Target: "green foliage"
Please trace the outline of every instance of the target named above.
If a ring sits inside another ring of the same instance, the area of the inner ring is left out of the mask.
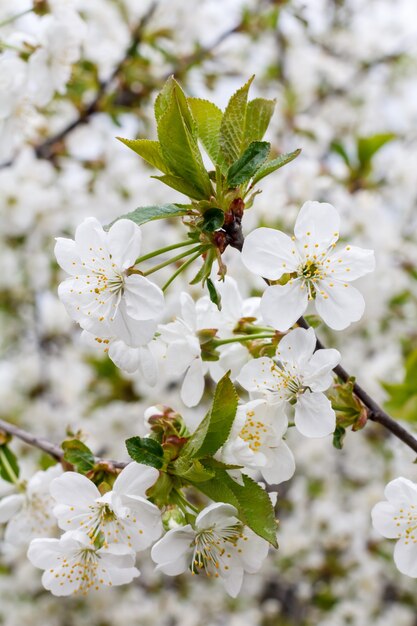
[[[344,383],[334,385],[330,389],[327,394],[335,411],[337,426],[345,428],[352,426],[352,430],[357,431],[365,426],[367,419],[367,410],[354,393],[355,378],[351,377]]]
[[[181,457],[195,458],[200,459],[204,457],[214,455],[220,447],[224,444],[228,437],[236,414],[238,402],[238,397],[234,386],[229,377],[229,372],[219,382],[215,391],[212,407],[182,450]]]
[[[164,452],[160,443],[152,438],[142,438],[138,436],[134,436],[125,441],[126,446],[129,456],[136,462],[151,466],[158,469],[162,468],[164,464]]]
[[[247,525],[258,535],[265,539],[275,547],[277,547],[277,541],[276,537],[277,527],[274,510],[270,499],[266,491],[250,478],[242,473],[243,486],[231,478],[225,469],[216,469],[214,477],[210,480],[198,483],[197,488],[214,501],[227,503],[231,504],[237,508],[239,514],[239,518]]]
[[[260,168],[265,161],[270,151],[270,146],[269,142],[253,141],[247,148],[242,155],[229,169],[227,173],[227,183],[229,187],[236,187],[246,182],[252,178]]]
[[[195,190],[192,197],[199,199],[209,197],[212,193],[211,182],[203,164],[197,141],[197,129],[185,96],[177,82],[172,78],[172,88],[167,99],[166,107],[158,119],[158,136],[164,159],[172,173],[190,184]]]
[[[238,159],[241,154],[244,143],[248,92],[251,84],[255,76],[252,76],[247,83],[234,94],[229,101],[221,123],[219,140],[220,152],[226,166],[230,166]]]
[[[388,394],[388,399],[385,403],[386,409],[396,418],[413,422],[417,422],[417,349],[409,353],[404,365],[405,371],[403,381],[399,383],[382,382],[382,385]]]
[[[220,146],[219,141],[220,128],[223,116],[222,111],[213,103],[207,100],[195,98],[188,98],[188,103],[194,119],[196,123],[198,136],[202,143],[213,164],[217,164],[218,160]]]
[[[341,450],[343,448],[343,444],[346,432],[346,430],[343,426],[337,425],[333,434],[333,446],[337,449]]]
[[[380,133],[382,134],[377,134],[366,137],[359,137],[357,141],[357,152],[358,160],[362,170],[366,173],[370,168],[371,161],[374,155],[387,143],[396,138],[395,134],[391,133]]]
[[[209,294],[210,300],[216,305],[219,310],[221,310],[221,297],[210,278],[207,278],[207,286]]]
[[[245,149],[250,143],[262,140],[268,127],[275,108],[276,101],[260,98],[256,98],[248,103],[246,113],[243,148]]]
[[[95,457],[91,450],[81,441],[77,439],[71,439],[63,442],[61,447],[64,451],[64,460],[68,463],[74,466],[75,470],[80,473],[85,474],[92,470],[95,465]]]
[[[175,464],[175,474],[180,477],[188,481],[195,483],[200,483],[212,479],[215,474],[215,470],[204,466],[201,461],[194,459],[191,460],[186,457],[179,457]]]
[[[159,205],[140,207],[131,212],[121,216],[116,219],[129,219],[138,225],[141,225],[150,221],[172,217],[183,216],[188,214],[188,210],[179,205],[173,204],[168,204],[164,205]]]
[[[224,220],[224,213],[221,209],[217,208],[211,208],[204,212],[203,219],[201,228],[203,232],[211,233],[217,230],[223,226]]]
[[[4,480],[11,483],[15,483],[18,478],[20,474],[20,470],[17,459],[16,455],[12,451],[7,444],[0,445],[0,477]]]
[[[274,159],[267,162],[262,165],[254,176],[252,185],[254,185],[262,179],[275,171],[280,168],[284,166],[296,158],[301,152],[301,148],[289,153],[285,153],[280,155]]]
[[[116,138],[130,148],[151,165],[166,174],[170,174],[170,170],[165,162],[159,142],[145,139],[140,139],[132,140],[118,137]]]

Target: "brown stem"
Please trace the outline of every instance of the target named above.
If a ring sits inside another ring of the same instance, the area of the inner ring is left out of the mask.
[[[358,399],[364,404],[367,409],[367,415],[369,419],[382,425],[395,436],[409,446],[413,451],[417,452],[417,439],[384,411],[374,399],[359,385],[356,382],[353,387],[353,390]],[[342,366],[338,365],[333,370],[342,381],[346,382],[351,376]],[[310,328],[308,322],[302,317],[296,322],[299,326],[306,329]],[[321,349],[326,348],[317,337],[316,349]]]
[[[0,431],[3,431],[23,441],[28,444],[41,450],[58,461],[62,462],[64,459],[64,452],[61,447],[41,437],[38,437],[10,423],[0,419]],[[129,463],[103,459],[99,457],[95,457],[95,463],[106,465],[110,470],[115,469],[123,469]]]

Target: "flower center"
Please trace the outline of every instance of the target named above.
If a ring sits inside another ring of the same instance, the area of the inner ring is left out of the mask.
[[[248,443],[251,450],[257,452],[264,440],[268,431],[268,430],[263,422],[254,419],[255,412],[251,411],[247,411],[247,419],[242,429],[239,434],[239,437]]]
[[[406,512],[403,508],[399,510],[399,515],[395,516],[394,519],[399,530],[399,537],[404,537],[406,545],[410,542],[417,543],[417,537],[416,533],[417,527],[417,514],[416,505],[410,505],[410,507]],[[404,531],[400,528],[405,526]]]
[[[228,563],[232,556],[231,549],[236,548],[239,539],[244,539],[242,524],[237,524],[222,528],[221,531],[214,527],[202,530],[196,534],[195,538],[191,545],[194,549],[191,567],[192,574],[198,574],[203,569],[208,577],[213,576],[218,577],[220,572],[229,570],[230,567]]]

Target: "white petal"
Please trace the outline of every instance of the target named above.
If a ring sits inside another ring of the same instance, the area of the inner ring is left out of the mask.
[[[168,575],[174,576],[183,573],[190,564],[190,557],[192,552],[191,547],[195,534],[191,526],[188,525],[181,528],[171,530],[154,545],[151,551],[151,557],[154,562],[158,564],[158,570]]]
[[[320,281],[316,294],[315,305],[317,312],[327,325],[334,330],[342,330],[346,328],[353,322],[357,321],[362,317],[365,307],[364,299],[361,293],[354,287],[347,283],[343,283],[335,282],[333,287],[328,286],[326,282]]]
[[[108,257],[106,235],[99,221],[93,217],[89,217],[82,222],[77,228],[75,234],[75,241],[77,245],[81,259],[89,265],[90,265],[92,259],[97,257],[102,248],[104,252],[104,256]]]
[[[155,483],[159,476],[159,471],[155,468],[134,462],[127,465],[118,476],[113,487],[113,491],[119,494],[133,495],[145,497],[147,489]]]
[[[0,523],[6,523],[15,515],[20,511],[23,505],[25,498],[22,494],[13,494],[8,496],[4,497],[0,500]]]
[[[243,580],[243,568],[237,568],[239,569],[234,568],[228,577],[224,577],[224,571],[221,572],[224,584],[226,591],[231,597],[236,598],[241,588]]]
[[[141,230],[133,221],[126,219],[120,219],[115,222],[108,231],[107,240],[108,250],[112,257],[112,262],[119,268],[124,270],[134,265],[136,260],[140,256],[141,242]]]
[[[271,462],[266,467],[262,467],[261,470],[262,475],[268,484],[277,484],[289,480],[293,475],[295,471],[295,460],[292,452],[285,442],[282,441],[278,447],[269,449],[266,454],[268,459]]]
[[[373,508],[371,513],[372,517],[372,523],[375,529],[385,537],[390,538],[398,538],[401,533],[402,527],[397,525],[401,521],[393,518],[399,515],[398,509],[388,502],[384,501],[376,504]]]
[[[56,238],[55,250],[54,250],[57,261],[61,268],[71,275],[76,275],[82,273],[86,273],[87,270],[84,269],[80,258],[77,245],[74,240],[65,238]]]
[[[126,304],[123,299],[119,305],[114,321],[108,323],[108,327],[109,337],[115,337],[122,340],[126,344],[131,347],[136,348],[144,345],[148,343],[152,340],[157,328],[157,323],[155,319],[145,320],[140,320],[134,319],[128,315],[126,308]],[[99,332],[100,327],[97,325],[97,332]]]
[[[200,512],[196,519],[196,528],[201,529],[209,528],[214,525],[220,527],[227,526],[236,523],[237,519],[237,509],[232,505],[219,502],[215,502],[208,506]]]
[[[332,370],[340,363],[341,355],[336,349],[321,349],[316,351],[309,361],[308,366],[303,377],[303,381],[305,385],[310,387],[312,391],[321,392],[329,388],[333,381]]]
[[[290,237],[280,231],[268,228],[258,228],[250,233],[245,240],[242,251],[242,260],[245,266],[252,272],[268,279],[275,280],[279,279],[284,274],[293,272],[299,263],[299,256],[296,252],[296,247]]]
[[[313,201],[309,201],[304,203],[298,215],[295,226],[294,231],[297,242],[302,250],[305,250],[304,246],[309,245],[308,249],[320,251],[327,248],[339,238],[340,218],[338,211],[330,204]],[[319,247],[315,248],[316,243]]]
[[[400,539],[397,543],[394,550],[394,561],[397,567],[400,572],[414,578],[417,578],[417,544],[412,541],[408,541],[405,539]]]
[[[336,252],[328,256],[330,263],[326,264],[326,269],[334,279],[347,282],[353,281],[362,276],[375,270],[375,259],[373,250],[364,249],[356,246],[348,245],[340,252]]]
[[[29,561],[36,567],[43,569],[51,568],[55,566],[63,552],[61,540],[49,538],[43,539],[38,538],[31,541],[27,554]]]
[[[200,358],[196,358],[191,364],[186,373],[184,379],[181,390],[181,398],[185,405],[189,407],[196,406],[200,401],[204,391],[205,382],[202,362]]]
[[[50,492],[55,501],[60,504],[64,504],[70,506],[75,504],[79,507],[87,507],[95,501],[101,495],[94,483],[84,476],[75,472],[67,472],[52,481],[50,485]]]
[[[246,572],[255,573],[262,567],[263,562],[267,556],[269,551],[269,543],[257,535],[249,528],[245,528],[244,533],[247,537],[247,541],[240,541],[238,545],[242,549],[241,558]]]
[[[335,413],[328,398],[323,393],[312,393],[307,391],[298,398],[295,408],[295,424],[300,433],[307,437],[323,437],[330,434],[334,431],[336,423],[335,417]]]
[[[108,356],[115,364],[118,367],[122,370],[128,373],[134,373],[139,369],[140,363],[140,357],[139,348],[132,348],[128,346],[122,341],[113,341],[110,346],[108,352]]]
[[[167,349],[166,358],[166,365],[168,374],[179,376],[186,371],[186,370],[194,360],[200,357],[201,351],[200,345],[197,338],[193,336],[186,337],[186,338],[170,342]]]
[[[402,477],[400,477],[390,482],[389,482],[385,488],[385,495],[388,501],[394,505],[402,506],[403,505],[417,504],[417,485],[410,480]]]
[[[136,274],[128,276],[125,280],[125,291],[124,295],[126,303],[126,310],[129,316],[137,320],[155,320],[162,316],[164,309],[164,298],[162,290],[155,284],[150,281],[146,278]]]
[[[300,281],[297,279],[290,283],[282,286],[278,285],[269,286],[264,293],[261,300],[261,310],[262,316],[266,323],[270,325],[277,330],[284,331],[288,330],[299,318],[305,312],[308,302],[307,290],[302,285]]]
[[[158,364],[156,359],[154,355],[151,351],[148,346],[144,346],[139,348],[139,360],[140,370],[147,384],[151,386],[155,385],[158,379]]]
[[[291,331],[280,340],[277,351],[277,355],[281,361],[298,365],[301,369],[313,355],[316,345],[316,337],[313,328],[305,329],[301,328],[297,328]]]
[[[250,361],[243,367],[236,379],[239,384],[245,389],[250,392],[256,392],[266,390],[274,390],[279,388],[280,384],[280,379],[276,372],[276,367],[272,359],[265,357],[261,357]]]

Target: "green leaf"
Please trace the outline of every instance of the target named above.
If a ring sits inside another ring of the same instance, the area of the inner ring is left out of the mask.
[[[371,160],[376,153],[387,143],[396,138],[396,135],[392,133],[380,133],[382,134],[377,134],[367,137],[359,137],[357,141],[357,149],[358,159],[362,169],[368,169]]]
[[[221,297],[210,278],[207,278],[207,286],[211,302],[212,302],[217,306],[218,310],[221,310]]]
[[[335,430],[333,434],[333,446],[337,449],[341,450],[343,447],[344,440],[346,433],[346,429],[342,426],[337,425]]]
[[[301,153],[301,149],[298,149],[292,152],[280,155],[276,158],[263,164],[255,175],[253,179],[253,184],[255,184],[265,177],[293,160]]]
[[[198,460],[185,457],[180,457],[173,465],[175,474],[184,479],[191,482],[198,483],[212,479],[216,473],[214,469],[207,468]]]
[[[270,150],[270,144],[267,142],[255,141],[250,144],[243,154],[229,169],[227,175],[227,183],[229,187],[236,187],[246,182],[254,176],[266,159]]]
[[[161,91],[157,96],[155,101],[154,108],[155,118],[158,123],[164,113],[169,105],[171,101],[172,97],[172,93],[175,86],[177,84],[173,76],[170,76],[165,83]]]
[[[177,176],[169,175],[155,176],[150,177],[162,182],[166,185],[182,193],[190,198],[197,200],[203,200],[206,196],[202,192],[198,190],[191,184],[184,179]]]
[[[77,439],[73,439],[71,440],[67,440],[62,443],[62,448],[64,451],[64,460],[73,465],[76,470],[77,471],[84,474],[87,473],[95,467],[95,458],[92,452],[84,443]]]
[[[164,463],[163,458],[164,453],[161,444],[152,438],[142,438],[138,436],[134,436],[125,441],[126,446],[129,456],[135,461],[139,463],[151,466],[157,469],[161,469]]]
[[[171,93],[169,105],[159,119],[158,124],[158,136],[164,160],[173,174],[185,180],[194,190],[192,197],[210,197],[212,193],[212,188],[209,176],[204,166],[197,142],[197,130],[184,94],[176,82]]]
[[[153,141],[145,139],[137,139],[133,140],[117,137],[117,139],[135,152],[152,166],[166,174],[170,174],[169,168],[165,162],[162,152],[160,144],[158,141]]]
[[[204,232],[211,233],[219,229],[223,226],[225,216],[223,210],[216,208],[211,208],[206,210],[203,216],[203,222],[201,227]]]
[[[0,446],[0,475],[2,479],[13,484],[17,478],[18,478],[20,474],[20,470],[16,456],[6,444]]]
[[[215,392],[212,407],[191,437],[181,451],[181,457],[197,458],[201,458],[214,455],[220,447],[224,444],[228,437],[236,414],[238,402],[238,397],[234,386],[229,377],[229,372],[218,382]]]
[[[335,140],[331,142],[330,147],[330,151],[334,152],[340,156],[348,167],[350,167],[350,158],[343,145],[339,140]]]
[[[275,108],[276,101],[260,98],[256,98],[248,103],[246,113],[243,148],[245,148],[252,142],[262,140],[267,129]]]
[[[215,477],[211,480],[199,483],[195,486],[206,495],[213,500],[217,502],[225,502],[233,505],[238,509],[239,517],[243,523],[250,527],[255,533],[269,542],[275,547],[277,547],[277,540],[276,536],[277,528],[277,524],[273,507],[267,492],[254,481],[246,475],[242,473],[243,485],[238,484],[229,475],[226,470],[220,469],[216,469]]]
[[[235,93],[229,101],[221,122],[219,139],[220,151],[225,163],[226,167],[231,165],[238,159],[242,152],[246,122],[246,116],[248,92],[254,77],[251,77],[248,82]]]
[[[119,217],[115,221],[122,219],[128,219],[139,225],[155,220],[173,217],[183,216],[188,214],[188,210],[176,204],[168,204],[166,205],[159,205],[140,207],[131,212]]]
[[[213,103],[207,100],[195,98],[189,98],[187,100],[197,127],[197,134],[214,165],[218,163],[219,149],[219,136],[221,123],[223,116],[222,111]]]

